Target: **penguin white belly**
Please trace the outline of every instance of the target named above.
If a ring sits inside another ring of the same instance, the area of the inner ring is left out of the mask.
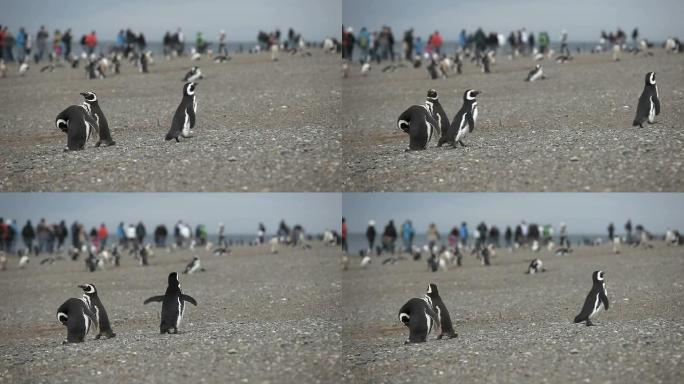
[[[473,118],[473,122],[474,124],[477,120],[478,114],[478,109],[475,102],[475,106],[473,108],[473,113],[472,111]]]
[[[90,326],[90,320],[88,316],[83,312],[83,316],[85,324],[85,334],[87,334],[89,330]]]
[[[432,325],[432,319],[426,312],[425,314],[427,325],[427,333],[428,335],[431,331]]]
[[[193,96],[193,110],[196,115],[197,112],[197,102],[196,97]]]
[[[467,131],[466,126],[467,128],[466,116],[465,112],[463,115],[460,123],[458,132],[456,137],[455,140],[457,142],[464,137]]]
[[[653,102],[652,97],[649,98],[650,107],[649,111],[648,120],[650,123],[653,123],[655,118],[655,106]]]
[[[185,112],[185,117],[183,126],[182,131],[181,133],[183,137],[187,137],[189,135],[190,129],[190,123],[189,116],[187,110]]]
[[[598,292],[595,299],[595,301],[594,308],[592,312],[589,316],[589,318],[591,318],[597,314],[600,310],[601,306],[601,303]]]
[[[427,118],[425,121],[427,129],[427,139],[425,145],[426,147],[428,143],[429,143],[432,137],[433,131],[434,133],[434,128],[432,124],[427,121]]]
[[[198,262],[199,263],[195,263],[191,268],[188,273],[191,274],[197,271],[200,267],[200,263]]]
[[[182,319],[183,313],[183,305],[182,300],[179,295],[178,300],[178,316],[176,320],[176,326],[177,328],[180,324]]]

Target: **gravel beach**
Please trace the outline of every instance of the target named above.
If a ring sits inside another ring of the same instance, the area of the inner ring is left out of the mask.
[[[272,255],[268,246],[250,247],[235,247],[228,256],[215,257],[205,250],[156,251],[148,267],[140,267],[131,256],[122,256],[122,266],[92,273],[86,272],[83,261],[59,261],[49,266],[39,264],[34,257],[26,269],[18,270],[15,256],[11,257],[9,270],[0,272],[0,341],[0,383],[87,383],[95,381],[102,383],[140,382],[159,383],[178,382],[247,383],[290,382],[324,383],[340,381],[341,328],[339,318],[341,294],[341,278],[338,259],[339,249],[312,242],[312,249],[280,247],[278,254]],[[97,288],[117,336],[111,339],[94,340],[95,333],[90,333],[83,344],[61,345],[67,331],[55,318],[57,307],[69,297],[81,297],[82,291],[77,285],[92,282]],[[147,297],[165,293],[168,272],[181,272],[193,255],[199,255],[206,271],[189,275],[179,274],[183,291],[198,300],[198,307],[189,304],[177,335],[159,335],[160,303],[142,305]]]
[[[394,72],[381,72],[388,63],[375,64],[367,77],[361,76],[358,63],[351,67],[351,76],[343,81],[343,190],[363,192],[378,191],[595,191],[681,191],[684,187],[684,56],[653,48],[654,56],[623,54],[621,62],[613,62],[609,54],[581,54],[569,63],[558,64],[548,59],[538,62],[526,57],[512,61],[500,56],[488,75],[469,62],[464,65],[462,75],[453,74],[447,79],[429,80],[425,68],[399,68]],[[428,88],[436,88],[450,121],[461,107],[465,89],[476,89],[483,92],[478,97],[479,116],[474,132],[466,137],[467,148],[436,148],[437,140],[433,140],[425,151],[403,152],[408,146],[408,135],[396,128],[397,117],[409,106],[424,103]],[[655,124],[632,128],[638,99],[644,87],[644,76],[651,71],[655,71],[662,108]],[[528,72],[536,63],[542,63],[546,80],[529,83],[524,81]]]
[[[15,65],[8,66],[8,78],[0,79],[3,91],[0,97],[0,162],[4,165],[0,171],[0,191],[340,191],[341,134],[337,117],[341,103],[340,56],[312,49],[311,56],[281,54],[279,62],[271,62],[269,53],[236,55],[227,63],[217,64],[206,58],[194,62],[186,58],[167,61],[159,56],[148,74],[141,74],[131,63],[123,62],[121,75],[110,75],[104,80],[86,80],[83,69],[58,68],[53,72],[40,73],[40,67],[33,65],[25,77],[20,77]],[[54,127],[55,116],[66,107],[84,101],[79,93],[87,90],[96,92],[117,145],[110,147],[94,148],[95,140],[87,142],[85,150],[65,153],[66,135]],[[174,113],[182,98],[182,78],[192,65],[199,65],[204,75],[197,88],[198,111],[194,137],[178,143],[164,141]]]
[[[348,363],[346,376],[351,382],[376,383],[452,383],[457,382],[480,383],[577,383],[674,383],[684,381],[684,249],[656,242],[653,250],[622,247],[622,254],[614,255],[609,245],[577,248],[571,255],[557,257],[545,249],[536,254],[529,250],[515,251],[499,250],[490,267],[484,267],[472,256],[464,256],[464,266],[434,273],[428,272],[425,261],[400,261],[393,265],[381,265],[382,258],[375,258],[367,269],[360,269],[358,257],[353,258],[352,268],[343,275],[343,304],[345,309],[343,324],[343,357]],[[436,283],[460,337],[449,340],[436,340],[437,333],[430,334],[426,343],[403,346],[409,331],[397,321],[398,310],[410,297],[423,297],[430,282]],[[572,323],[591,287],[591,273],[599,269],[604,270],[610,308],[597,316],[593,327]],[[537,275],[525,275],[526,268],[534,257],[540,257],[548,271]]]

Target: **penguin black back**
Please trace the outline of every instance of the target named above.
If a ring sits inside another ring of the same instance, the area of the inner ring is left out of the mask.
[[[592,275],[593,285],[585,300],[582,310],[574,319],[574,323],[585,321],[587,326],[592,326],[591,318],[598,313],[602,304],[607,311],[609,306],[604,278],[604,271],[594,271]]]
[[[97,96],[94,92],[87,91],[80,94],[84,97],[86,103],[90,106],[92,116],[97,124],[99,133],[99,139],[95,146],[98,147],[104,142],[105,146],[115,145],[115,141],[112,139],[107,120],[99,104]]]
[[[439,321],[441,331],[437,338],[440,339],[445,336],[448,338],[454,338],[458,336],[454,329],[449,313],[439,294],[436,284],[432,283],[428,285],[427,295],[432,299],[433,308]]]
[[[429,334],[435,325],[439,326],[438,318],[433,309],[431,299],[427,295],[423,298],[412,298],[400,308],[398,318],[405,326],[409,328],[409,337],[404,344],[425,342]]]
[[[151,297],[144,301],[144,305],[153,302],[162,302],[161,320],[160,329],[160,333],[170,333],[173,328],[174,333],[178,333],[178,328],[184,314],[186,300],[196,306],[197,304],[196,300],[190,296],[182,293],[177,272],[171,272],[168,277],[168,285],[164,295],[156,296]]]
[[[660,114],[660,105],[657,87],[655,77],[655,72],[648,72],[645,77],[645,85],[638,102],[636,115],[633,123],[633,127],[638,125],[643,128],[643,123],[647,121],[652,124],[655,120],[655,116]]]
[[[180,141],[178,136],[189,137],[190,129],[194,127],[195,124],[196,104],[195,94],[196,90],[196,83],[190,82],[183,85],[183,97],[173,117],[170,131],[166,134],[166,141],[174,139],[178,142]]]
[[[408,150],[420,150],[425,149],[427,145],[438,129],[438,124],[428,106],[422,105],[413,105],[403,112],[399,117],[397,123],[398,128],[409,134],[410,141]]]
[[[93,131],[97,129],[97,125],[95,121],[91,116],[89,111],[82,105],[73,105],[68,107],[57,115],[55,122],[56,127],[67,134],[67,146],[66,150],[79,150],[84,148],[86,142],[91,135]]]
[[[57,320],[67,327],[67,339],[63,343],[74,343],[83,342],[87,334],[93,325],[97,326],[97,322],[88,302],[85,297],[80,299],[75,298],[71,298],[65,301],[57,310]]]
[[[91,307],[91,311],[95,314],[95,319],[98,325],[99,332],[95,339],[98,339],[103,335],[107,338],[111,338],[116,336],[112,329],[107,313],[99,297],[97,290],[93,284],[84,284],[79,286],[90,299]]]

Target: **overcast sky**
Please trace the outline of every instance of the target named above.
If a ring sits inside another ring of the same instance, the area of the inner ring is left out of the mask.
[[[567,29],[571,41],[598,41],[600,30],[615,30],[619,27],[631,34],[633,28],[638,26],[642,37],[656,41],[662,41],[669,36],[684,38],[684,0],[610,0],[604,1],[586,0],[422,0],[343,0],[343,23],[354,27],[357,32],[363,25],[374,31],[384,24],[392,27],[398,41],[406,30],[412,26],[418,35],[425,37],[437,29],[448,40],[456,40],[461,29],[472,31],[481,26],[486,32],[491,31],[507,34],[511,31],[526,27],[528,31],[547,31],[553,41],[558,41],[561,29]]]
[[[94,28],[102,40],[113,40],[120,29],[130,28],[137,32],[142,31],[148,41],[161,41],[165,31],[182,27],[187,39],[194,38],[196,31],[201,30],[206,39],[216,41],[220,30],[225,28],[229,41],[255,41],[259,30],[271,31],[278,27],[285,33],[290,26],[303,35],[304,39],[319,40],[340,34],[341,14],[340,0],[143,0],[72,1],[68,0],[0,0],[0,24],[7,25],[15,32],[22,26],[34,33],[43,23],[52,32],[56,29],[64,30],[70,26],[77,39]]]
[[[223,222],[228,233],[250,234],[255,233],[259,222],[263,222],[270,234],[274,233],[282,217],[289,225],[300,224],[310,233],[320,233],[326,229],[338,229],[340,224],[341,195],[333,193],[155,193],[2,193],[0,197],[0,217],[14,219],[23,226],[28,218],[35,224],[44,216],[50,223],[65,219],[69,225],[75,220],[84,223],[87,229],[103,222],[111,229],[116,227],[120,221],[136,223],[142,219],[150,233],[157,224],[173,225],[180,219],[193,225],[204,223],[211,234],[217,232],[218,223]]]
[[[382,230],[390,218],[394,220],[397,227],[409,218],[419,232],[424,232],[431,222],[435,222],[443,233],[465,220],[471,228],[481,221],[504,228],[508,225],[515,225],[524,219],[529,223],[552,224],[556,229],[563,220],[572,234],[603,234],[611,220],[620,232],[627,219],[631,218],[633,225],[641,224],[654,233],[664,233],[667,228],[684,229],[684,194],[647,193],[642,194],[606,193],[599,194],[585,193],[474,193],[470,194],[426,193],[385,193],[379,194],[345,193],[342,198],[343,214],[347,219],[350,233],[365,232],[369,220],[375,220],[377,230]]]

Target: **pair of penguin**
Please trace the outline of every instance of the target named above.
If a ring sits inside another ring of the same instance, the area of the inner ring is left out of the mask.
[[[466,146],[462,141],[466,134],[473,131],[478,115],[477,102],[476,97],[482,92],[475,90],[466,90],[463,95],[463,105],[450,124],[446,114],[438,99],[437,90],[429,89],[425,105],[415,105],[410,107],[399,116],[397,123],[398,128],[407,133],[410,139],[408,150],[425,150],[433,136],[439,135],[438,148],[446,143],[455,148],[457,141],[462,147]]]
[[[84,291],[84,295],[80,298],[71,298],[64,302],[57,310],[57,320],[67,327],[67,338],[63,344],[83,342],[85,337],[93,326],[100,329],[96,339],[100,339],[103,335],[107,338],[111,338],[116,336],[112,329],[107,313],[99,297],[96,289],[93,284],[84,284],[77,286]]]
[[[429,334],[436,326],[442,330],[436,339],[440,339],[445,336],[448,338],[454,338],[458,336],[454,329],[447,309],[439,294],[436,284],[430,283],[426,295],[421,298],[412,298],[400,308],[398,317],[400,322],[409,328],[409,336],[404,344],[425,342]]]
[[[79,150],[84,149],[86,142],[95,130],[99,137],[95,146],[98,147],[104,143],[106,147],[116,144],[111,135],[107,121],[97,99],[97,95],[93,92],[88,91],[81,93],[85,101],[80,105],[73,105],[68,107],[57,115],[55,122],[55,126],[67,134],[67,146],[64,150]]]

